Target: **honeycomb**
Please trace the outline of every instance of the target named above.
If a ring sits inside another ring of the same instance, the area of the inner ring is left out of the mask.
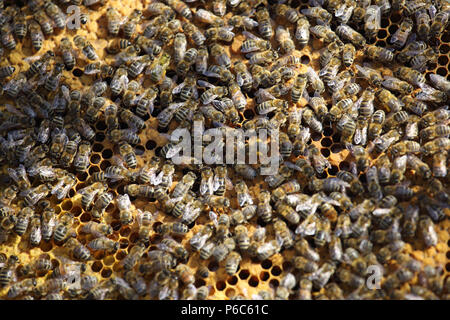
[[[195,272],[201,265],[206,266],[210,272],[208,277],[203,279],[197,278],[194,285],[198,288],[205,285],[209,287],[208,299],[217,300],[234,298],[239,295],[249,299],[261,290],[272,290],[278,287],[282,278],[289,272],[293,271],[292,257],[296,254],[293,249],[286,249],[261,262],[243,255],[237,274],[228,276],[222,263],[218,264],[213,258],[201,260],[196,252],[191,254],[186,264]],[[106,124],[102,118],[94,124],[96,132],[89,161],[90,165],[86,173],[76,173],[77,183],[68,193],[68,197],[59,202],[54,195],[49,197],[56,214],[61,215],[68,211],[74,215],[73,227],[76,231],[76,237],[83,244],[87,244],[93,237],[80,233],[81,227],[94,218],[81,207],[81,196],[77,191],[87,186],[89,180],[94,173],[106,170],[113,162],[113,157],[117,152],[106,136]],[[100,59],[108,63],[113,61],[111,56],[106,53],[109,36],[107,31],[105,13],[109,6],[116,7],[123,16],[127,16],[135,9],[143,10],[153,1],[145,0],[106,0],[105,5],[89,10],[89,22],[77,30],[66,30],[46,38],[41,52],[56,49],[56,45],[64,36],[82,35],[92,42]],[[87,262],[86,274],[93,275],[100,280],[122,275],[121,262],[138,241],[137,224],[122,226],[119,220],[119,211],[114,200],[108,206],[103,216],[104,222],[112,226],[114,231],[109,238],[120,243],[120,248],[115,253],[95,252],[92,259]],[[413,246],[406,242],[405,252],[426,265],[443,266],[443,278],[448,279],[450,272],[450,221],[446,219],[436,225],[439,241],[435,247],[427,248],[418,240]],[[312,142],[329,161],[331,165],[322,177],[334,177],[339,170],[346,170],[354,159],[350,152],[340,143],[340,136],[334,125],[326,125],[322,134],[312,133]],[[0,245],[0,252],[8,256],[15,253],[23,266],[42,256],[50,258],[54,268],[61,263],[59,257],[64,255],[66,251],[52,239],[49,243],[42,240],[39,246],[30,249],[26,239],[11,233],[8,243]],[[139,167],[148,162],[167,142],[167,138],[158,133],[158,122],[155,117],[150,117],[146,122],[146,127],[139,135],[141,141],[135,148]],[[450,79],[449,72],[450,31],[447,29],[439,38],[437,63],[430,65],[426,72],[427,80],[433,72]],[[383,16],[377,37],[368,42],[385,48],[402,19],[402,12],[392,11],[387,17]],[[32,56],[31,41],[27,38],[17,43],[16,49],[10,52],[8,58],[10,63],[16,65],[16,72],[26,71],[30,65],[24,57]],[[92,84],[93,78],[80,72],[86,63],[80,62],[73,71],[63,71],[63,77],[72,89],[79,89]],[[320,69],[318,59],[320,55],[319,51],[323,46],[322,42],[312,37],[311,44],[301,50],[303,64],[312,66],[316,70]],[[185,247],[189,247],[188,240],[210,220],[204,215],[200,215],[181,242]],[[158,202],[135,198],[131,198],[134,208],[154,212],[158,211]],[[255,198],[261,190],[268,189],[266,182],[260,177],[253,182],[247,182],[251,193]],[[238,34],[229,48],[233,61],[240,58],[239,49],[244,37]],[[242,121],[249,120],[256,116],[253,100],[249,99],[249,105],[241,115]],[[153,231],[159,224],[177,221],[172,215],[160,214],[153,223]],[[124,183],[109,184],[109,190],[116,197],[123,193]],[[154,232],[150,236],[148,252],[156,249],[161,236]],[[309,8],[308,0],[294,1],[289,2],[291,6],[301,9]],[[2,167],[2,186],[8,185],[11,181],[7,176],[6,167]],[[390,68],[376,63],[383,75],[392,75]],[[237,208],[233,192],[227,191],[225,195],[231,198],[231,207]],[[177,168],[175,183],[188,171]],[[7,287],[0,291],[0,299],[7,298]],[[249,234],[255,230],[256,222],[248,225]],[[3,95],[1,105],[13,102]],[[269,236],[273,235],[273,226],[268,226],[267,231]],[[38,285],[44,282],[45,277],[38,277]],[[364,58],[360,55],[355,60],[361,62]],[[319,297],[324,289],[313,294]],[[231,176],[233,183],[237,182],[237,177]],[[417,283],[417,276],[409,284]],[[304,106],[307,102],[302,100],[299,105]],[[147,294],[141,299],[149,299]],[[444,182],[448,183],[448,174]],[[172,122],[170,129],[175,128]],[[391,268],[395,269],[394,261]],[[143,258],[148,257],[145,252]]]

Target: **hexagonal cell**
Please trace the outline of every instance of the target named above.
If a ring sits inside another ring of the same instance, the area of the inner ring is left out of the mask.
[[[228,288],[227,290],[226,288],[225,294],[228,298],[232,297],[236,294],[236,290],[232,288]]]
[[[101,271],[101,275],[103,278],[107,278],[111,277],[112,273],[112,270],[109,268],[105,268]]]
[[[96,261],[92,264],[91,269],[94,272],[100,272],[103,267],[103,265],[101,261]]]
[[[73,204],[71,200],[64,200],[61,205],[61,208],[66,211],[68,211],[72,208]]]
[[[282,269],[278,266],[274,266],[271,270],[271,274],[274,276],[278,276],[282,273]]]
[[[217,281],[215,285],[215,286],[218,291],[222,291],[226,288],[226,284],[225,281]]]
[[[257,277],[255,276],[251,276],[248,281],[248,284],[252,287],[257,287],[259,283],[259,281]]]
[[[270,274],[268,272],[264,271],[262,271],[261,273],[260,271],[259,279],[262,281],[266,281],[270,278]]]
[[[245,280],[246,279],[250,276],[250,274],[249,270],[245,269],[241,270],[239,273],[239,277],[241,280]]]

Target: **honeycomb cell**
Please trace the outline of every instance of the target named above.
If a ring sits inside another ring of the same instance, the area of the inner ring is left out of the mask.
[[[315,141],[320,141],[322,139],[322,135],[319,133],[315,132],[314,131],[311,135],[312,140]]]
[[[42,251],[45,252],[49,252],[53,247],[51,242],[41,241],[40,246],[39,246]]]
[[[92,147],[92,150],[95,152],[102,152],[102,151],[104,148],[102,144],[98,143],[94,143]]]
[[[394,24],[393,24],[389,26],[388,30],[390,35],[392,35],[398,30],[398,26]]]
[[[105,268],[101,271],[101,275],[103,278],[107,278],[111,277],[112,273],[112,270],[109,268]]]
[[[330,147],[332,144],[333,143],[331,139],[329,138],[325,138],[321,140],[321,145],[324,147]]]
[[[274,276],[278,276],[280,275],[282,271],[280,267],[278,266],[274,266],[271,270],[271,274]]]
[[[100,271],[103,267],[103,265],[101,261],[96,261],[92,264],[91,269],[94,272],[100,272]]]
[[[324,157],[329,157],[330,155],[330,150],[327,148],[323,148],[322,147],[321,152]]]
[[[88,177],[88,173],[87,172],[83,172],[81,173],[77,173],[77,175],[76,176],[79,181],[86,181]]]
[[[245,119],[250,120],[254,118],[255,114],[253,110],[249,109],[248,109],[244,111],[244,115]]]
[[[262,281],[266,281],[270,278],[270,274],[268,272],[264,271],[262,271],[261,273],[260,271],[259,279]]]
[[[326,137],[328,137],[332,136],[333,132],[333,128],[331,127],[324,127],[323,131],[323,135]]]
[[[448,56],[444,55],[440,55],[442,56],[439,56],[438,60],[438,64],[442,66],[448,65],[446,64],[450,61],[449,60]]]
[[[437,69],[436,73],[440,75],[445,77],[446,75],[447,77],[447,69],[442,67],[441,67]]]
[[[310,63],[311,60],[309,56],[307,55],[303,55],[301,58],[301,63],[306,65]]]
[[[87,213],[85,213],[81,215],[80,220],[82,222],[87,222],[91,220],[91,215]]]
[[[105,138],[106,138],[105,134],[101,132],[97,132],[94,139],[95,139],[96,142],[104,142]]]
[[[214,272],[218,270],[219,266],[219,264],[215,261],[210,261],[208,264],[208,269],[212,272]]]
[[[272,279],[269,281],[269,285],[273,288],[277,288],[279,285],[279,281],[276,279]]]
[[[235,289],[232,288],[228,288],[225,292],[225,294],[228,298],[233,297],[236,293]]]
[[[103,150],[101,154],[102,154],[102,158],[105,159],[110,159],[112,157],[113,153],[111,149],[109,149],[107,148]]]
[[[73,204],[71,200],[64,200],[61,205],[61,208],[66,211],[68,211],[72,208]]]
[[[126,226],[122,227],[120,231],[120,235],[123,237],[127,237],[131,232],[131,231],[130,227]]]
[[[90,161],[92,164],[96,164],[100,163],[101,159],[101,156],[98,154],[95,153],[91,156]],[[98,171],[93,171],[92,173],[95,172],[96,172],[100,171],[97,166],[91,166],[90,170],[89,168],[89,172],[91,175],[91,171],[91,170],[95,170],[94,168],[98,169],[96,170]]]
[[[272,261],[267,259],[267,260],[262,261],[261,264],[262,268],[265,269],[270,269],[272,266]]]
[[[259,281],[257,277],[255,276],[251,276],[248,281],[249,285],[252,287],[257,287],[259,283]]]
[[[82,212],[82,208],[78,206],[73,206],[70,210],[72,214],[76,217],[78,217]]]
[[[381,28],[378,32],[378,37],[379,39],[383,39],[387,37],[387,35],[388,35],[386,30],[382,29]]]
[[[112,265],[115,261],[115,258],[112,256],[108,256],[103,259],[103,264],[107,266],[108,266]]]
[[[343,149],[342,145],[337,143],[334,143],[334,144],[330,146],[332,147],[330,149],[332,153],[340,153]]]
[[[328,174],[331,176],[335,176],[339,170],[337,166],[332,165],[331,168],[327,169]]]
[[[109,161],[105,160],[104,160],[100,163],[100,167],[102,171],[103,171],[110,166],[111,166],[111,163]]]
[[[84,73],[81,69],[77,68],[75,68],[74,70],[73,68],[72,74],[76,77],[81,77]]]
[[[137,242],[139,238],[139,234],[137,232],[133,232],[130,236],[129,238],[131,243],[135,243]]]
[[[244,269],[239,272],[239,277],[242,281],[243,280],[247,279],[250,275],[250,274],[249,270],[245,269]]]
[[[157,144],[156,142],[152,140],[148,140],[145,145],[145,148],[148,150],[152,150],[156,148]]]
[[[226,284],[225,281],[217,281],[215,286],[218,291],[222,291],[226,288]]]
[[[98,121],[96,124],[96,129],[100,131],[103,131],[107,129],[106,123],[103,121]]]
[[[439,49],[440,53],[443,54],[447,54],[450,50],[450,45],[444,44],[442,44]]]

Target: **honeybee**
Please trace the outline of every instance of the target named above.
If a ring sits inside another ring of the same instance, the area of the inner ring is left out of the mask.
[[[385,80],[382,83],[383,86],[388,89],[403,94],[410,94],[413,90],[413,86],[408,83],[408,82],[400,80],[396,78],[392,77],[384,77]]]
[[[119,32],[121,24],[122,17],[116,8],[112,7],[108,7],[106,11],[107,24],[108,32],[113,36],[117,36]]]
[[[234,63],[234,68],[236,75],[236,82],[243,90],[248,91],[251,89],[253,82],[252,76],[243,62],[239,61],[238,61]]]
[[[171,253],[175,255],[174,256],[183,261],[187,260],[189,256],[189,252],[179,243],[173,239],[169,237],[162,239],[160,244],[158,246],[160,249]]]
[[[123,26],[123,30],[125,38],[130,39],[134,35],[136,28],[137,25],[140,21],[142,17],[142,11],[137,9],[134,9],[129,16],[126,22],[125,22]],[[112,14],[111,16],[111,21],[115,21],[113,23],[113,25],[116,21],[112,19],[117,17],[117,15]]]
[[[307,46],[305,45],[309,42],[310,36],[310,25],[308,19],[305,17],[301,17],[297,20],[297,24],[295,34],[295,38],[301,46]]]
[[[313,89],[320,94],[324,92],[325,90],[324,84],[322,80],[321,80],[319,76],[314,70],[314,69],[309,66],[308,65],[306,76],[307,74],[308,81]]]
[[[219,97],[221,97],[228,94],[228,90],[227,87],[221,86],[215,86],[208,83],[209,82],[199,80],[199,84],[203,86],[205,86],[209,89],[204,92],[200,97],[201,102],[205,105],[209,104],[210,103],[215,99]]]
[[[0,29],[1,40],[4,47],[10,50],[14,50],[16,47],[16,42],[13,35],[13,30],[11,26],[8,24],[4,24]]]
[[[421,8],[415,12],[415,16],[417,28],[417,33],[419,37],[419,38],[425,41],[428,39],[430,31],[430,25],[431,19],[426,9],[425,8]]]
[[[435,246],[437,244],[438,240],[438,236],[435,230],[434,224],[430,218],[426,216],[421,216],[418,223],[418,227],[425,243],[427,247]]]
[[[401,49],[405,44],[411,32],[413,27],[413,23],[412,19],[407,17],[408,18],[403,19],[403,20],[400,25],[398,30],[393,34],[390,41],[396,49]]]
[[[302,256],[309,260],[313,262],[319,262],[320,258],[318,253],[313,249],[310,246],[306,239],[302,238],[300,239],[295,241],[294,246],[295,251]]]
[[[150,74],[150,78],[153,82],[158,83],[159,83],[164,79],[166,71],[170,63],[171,57],[165,52],[163,52],[159,58],[154,60],[148,69],[147,68],[146,74]]]
[[[446,152],[438,152],[433,155],[433,162],[432,167],[433,175],[436,177],[443,177],[447,176],[447,169],[446,164],[448,153]]]
[[[56,224],[55,225],[53,233],[53,237],[55,241],[60,242],[64,241],[69,235],[69,233],[71,226],[73,222],[73,215],[69,213],[65,213],[58,219]]]
[[[91,151],[91,145],[88,141],[84,141],[82,142],[81,142],[78,148],[78,151],[73,161],[75,169],[79,172],[85,172],[89,165],[89,158]]]
[[[206,40],[206,38],[204,34],[193,24],[189,22],[183,22],[182,24],[182,28],[184,32],[191,40],[193,42],[198,46],[202,46]]]
[[[331,21],[332,17],[332,15],[327,11],[321,7],[312,7],[310,8],[302,9],[300,12],[306,16],[310,18],[316,19],[318,25],[329,25]]]
[[[272,28],[270,15],[268,9],[263,6],[259,6],[256,10],[255,16],[258,23],[258,30],[260,34],[264,39],[269,40],[271,39],[274,33]]]
[[[395,156],[401,156],[407,153],[418,153],[421,151],[421,147],[419,143],[414,141],[402,141],[400,142],[395,144],[390,148],[390,152]]]
[[[450,146],[450,138],[440,137],[428,142],[424,144],[421,148],[422,153],[426,155],[432,155],[438,152],[444,152],[449,150]]]
[[[366,41],[364,37],[359,33],[352,28],[347,25],[343,24],[342,24],[336,28],[336,34],[343,39],[349,41],[354,45],[358,47],[364,47],[366,43]]]
[[[28,178],[25,168],[21,163],[16,169],[8,168],[7,167],[7,171],[9,175],[14,181],[17,185],[20,190],[24,190],[30,188],[31,184]]]
[[[121,262],[121,263],[123,267],[126,271],[132,270],[144,253],[145,249],[144,245],[140,243],[137,244],[131,248],[128,254]]]
[[[76,35],[73,39],[73,41],[75,45],[84,55],[84,56],[90,60],[97,60],[98,58],[94,48],[90,42],[86,40],[86,38],[82,36],[78,35]]]
[[[29,191],[24,198],[25,205],[32,206],[35,204],[41,199],[48,195],[51,189],[51,185],[43,184],[42,184],[35,187],[29,190]]]
[[[355,65],[356,68],[358,72],[358,76],[360,76],[365,79],[372,85],[379,87],[381,84],[383,80],[381,75],[377,70],[367,67],[362,67],[358,65]]]
[[[290,248],[294,245],[294,241],[290,230],[285,222],[277,219],[274,223],[275,236],[280,239],[278,243],[282,243],[283,248]]]
[[[241,255],[238,253],[234,251],[227,256],[225,263],[225,270],[228,275],[234,275],[236,272],[242,259]]]
[[[116,200],[119,211],[121,223],[124,225],[130,224],[133,222],[134,218],[132,212],[131,202],[127,193],[124,195],[118,196]]]
[[[278,26],[276,30],[276,41],[279,43],[280,47],[284,53],[290,53],[295,49],[295,45],[288,30],[281,26]]]
[[[261,192],[258,198],[259,202],[257,206],[257,215],[266,223],[270,222],[272,219],[272,208],[270,204],[270,194],[268,191],[264,191],[262,192]]]
[[[430,28],[430,37],[433,38],[437,37],[440,33],[441,35],[448,23],[450,16],[448,9],[448,8],[446,10],[442,10],[437,13],[434,17],[433,21]]]
[[[205,33],[206,38],[210,41],[220,41],[229,42],[233,41],[235,35],[231,30],[234,28],[231,26],[227,27],[212,27],[206,30]]]
[[[90,258],[90,252],[88,248],[81,244],[78,240],[74,238],[70,238],[65,242],[64,247],[68,248],[70,250],[71,254],[76,260],[85,261],[89,260]]]
[[[278,110],[283,110],[287,109],[288,103],[287,101],[280,99],[274,99],[272,100],[266,101],[256,106],[256,110],[258,114],[264,115],[273,111]]]
[[[10,255],[8,259],[5,261],[4,265],[0,271],[0,285],[4,287],[8,285],[12,279],[16,268],[19,263],[19,258],[15,255]]]
[[[100,251],[115,252],[119,249],[119,243],[115,241],[105,237],[100,237],[90,241],[87,245],[90,249],[97,251],[102,250]]]
[[[258,259],[258,260],[262,261],[267,259],[279,252],[281,248],[279,244],[276,240],[274,240],[267,242],[263,243],[257,247],[256,251],[256,255]]]
[[[286,18],[289,22],[294,24],[301,18],[301,14],[295,9],[288,6],[284,4],[277,4],[275,7],[275,14],[281,18]]]
[[[393,52],[385,48],[379,47],[373,45],[369,45],[365,47],[365,53],[368,58],[374,60],[382,62],[390,62],[393,60],[394,56]]]
[[[176,69],[178,75],[184,77],[191,67],[194,64],[198,54],[197,50],[194,48],[189,48],[185,53],[183,58],[177,66]],[[211,55],[213,55],[217,60],[222,62],[222,57],[225,57],[226,55],[223,50],[219,52],[211,50]]]
[[[200,22],[217,26],[223,26],[224,22],[222,18],[215,15],[211,12],[204,9],[199,9],[195,14],[195,16]]]
[[[235,188],[237,196],[239,206],[242,207],[246,206],[247,204],[252,206],[253,202],[253,201],[248,189],[248,188],[244,181],[240,181],[236,184]]]

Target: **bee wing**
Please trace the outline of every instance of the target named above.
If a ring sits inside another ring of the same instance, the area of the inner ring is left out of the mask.
[[[256,92],[257,102],[260,103],[264,102],[268,100],[273,100],[277,98],[272,95],[272,94],[265,89],[260,89]]]
[[[255,35],[245,30],[241,33],[247,38],[245,39],[259,40],[263,40],[262,38],[258,37]]]
[[[215,86],[206,81],[202,80],[198,80],[197,82],[199,86],[209,88],[215,88]]]
[[[209,212],[209,217],[213,223],[217,228],[218,225],[218,217],[216,213],[212,211]]]
[[[185,87],[186,83],[184,82],[178,85],[174,88],[173,87],[172,93],[175,94],[179,94],[184,87]]]
[[[163,175],[164,177],[164,172],[162,171],[157,175],[153,176],[150,181],[151,184],[157,186],[155,185],[159,185],[162,181]]]

